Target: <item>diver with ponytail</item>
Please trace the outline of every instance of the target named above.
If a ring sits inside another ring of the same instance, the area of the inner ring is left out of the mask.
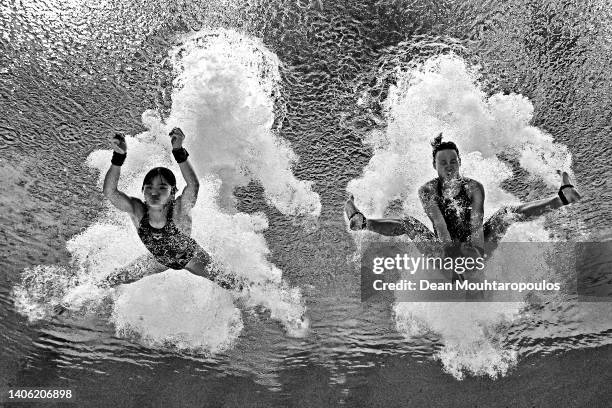
[[[345,213],[348,218],[351,230],[368,230],[387,236],[407,235],[413,241],[437,241],[446,244],[460,244],[464,255],[469,256],[484,256],[484,242],[494,244],[486,246],[492,249],[503,236],[512,222],[528,220],[565,205],[579,201],[581,197],[570,181],[568,173],[558,171],[561,178],[561,186],[557,194],[548,198],[515,206],[504,206],[483,223],[485,191],[480,182],[462,176],[460,172],[461,160],[458,147],[452,141],[443,141],[443,136],[440,132],[431,143],[433,166],[437,173],[437,177],[429,181],[419,188],[419,196],[421,203],[433,226],[433,232],[421,222],[413,217],[378,219],[368,219],[356,208],[352,195],[345,205]]]

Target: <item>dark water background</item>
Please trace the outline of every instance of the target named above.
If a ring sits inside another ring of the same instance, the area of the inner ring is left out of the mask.
[[[72,387],[84,406],[604,406],[610,399],[610,329],[541,338],[510,333],[504,342],[523,356],[517,367],[500,380],[471,376],[460,382],[444,372],[432,357],[441,344],[435,335],[408,341],[396,332],[390,310],[359,303],[359,277],[347,262],[355,248],[340,214],[347,182],[359,176],[372,153],[360,143],[365,133],[384,125],[381,104],[394,77],[394,67],[405,66],[451,50],[482,70],[481,84],[487,93],[518,92],[531,100],[535,108],[533,123],[569,147],[574,159],[573,169],[586,198],[564,215],[581,223],[580,232],[551,217],[554,232],[569,237],[587,233],[593,240],[610,239],[612,204],[610,177],[612,70],[611,4],[607,1],[400,1],[356,2],[349,1],[153,2],[22,2],[1,0],[0,103],[1,239],[0,324],[0,386]],[[10,292],[24,267],[67,262],[66,241],[90,225],[103,207],[103,196],[96,186],[97,175],[83,164],[93,150],[107,148],[108,133],[115,130],[133,134],[142,131],[141,113],[152,107],[169,112],[172,71],[166,59],[168,50],[177,44],[176,35],[209,26],[230,28],[260,39],[282,61],[281,133],[301,159],[293,170],[297,177],[314,181],[323,206],[318,230],[295,228],[289,219],[267,205],[256,184],[237,190],[240,211],[264,210],[271,223],[265,235],[272,253],[270,257],[292,284],[305,288],[313,332],[307,339],[287,339],[274,323],[249,318],[236,348],[210,358],[155,351],[116,337],[108,324],[95,318],[75,323],[54,321],[31,325],[15,312]],[[524,200],[534,196],[518,181],[507,188]],[[365,92],[370,96],[366,105],[357,106],[357,97]]]

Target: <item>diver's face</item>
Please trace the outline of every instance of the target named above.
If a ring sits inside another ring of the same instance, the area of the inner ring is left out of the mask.
[[[162,207],[169,202],[172,195],[172,186],[164,179],[160,176],[157,176],[152,179],[150,183],[143,186],[143,190],[145,201],[149,206],[154,207]]]
[[[457,178],[459,177],[460,160],[455,150],[451,149],[446,149],[437,152],[435,159],[435,168],[437,172],[439,177],[447,180]]]

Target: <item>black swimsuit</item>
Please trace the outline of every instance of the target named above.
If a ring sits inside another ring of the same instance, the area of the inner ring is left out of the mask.
[[[467,189],[467,179],[462,179],[459,193],[452,199],[444,197],[442,193],[442,179],[438,178],[437,185],[437,192],[436,201],[445,221],[449,233],[452,240],[456,242],[469,242],[471,235],[470,223],[471,221],[471,201]]]
[[[158,262],[172,269],[180,270],[184,268],[194,256],[198,247],[197,243],[194,239],[180,231],[172,219],[173,213],[173,203],[171,203],[168,210],[168,215],[166,224],[161,228],[155,228],[150,225],[149,220],[148,208],[145,204],[145,211],[138,228],[138,234],[146,248],[150,251]]]

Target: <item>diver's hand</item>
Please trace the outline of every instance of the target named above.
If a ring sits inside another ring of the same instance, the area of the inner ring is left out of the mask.
[[[181,129],[175,126],[169,134],[171,138],[172,148],[175,149],[180,149],[182,146],[185,136]]]
[[[118,153],[121,154],[126,154],[127,150],[127,145],[125,140],[125,136],[119,133],[115,133],[115,134],[112,139],[113,150]]]

